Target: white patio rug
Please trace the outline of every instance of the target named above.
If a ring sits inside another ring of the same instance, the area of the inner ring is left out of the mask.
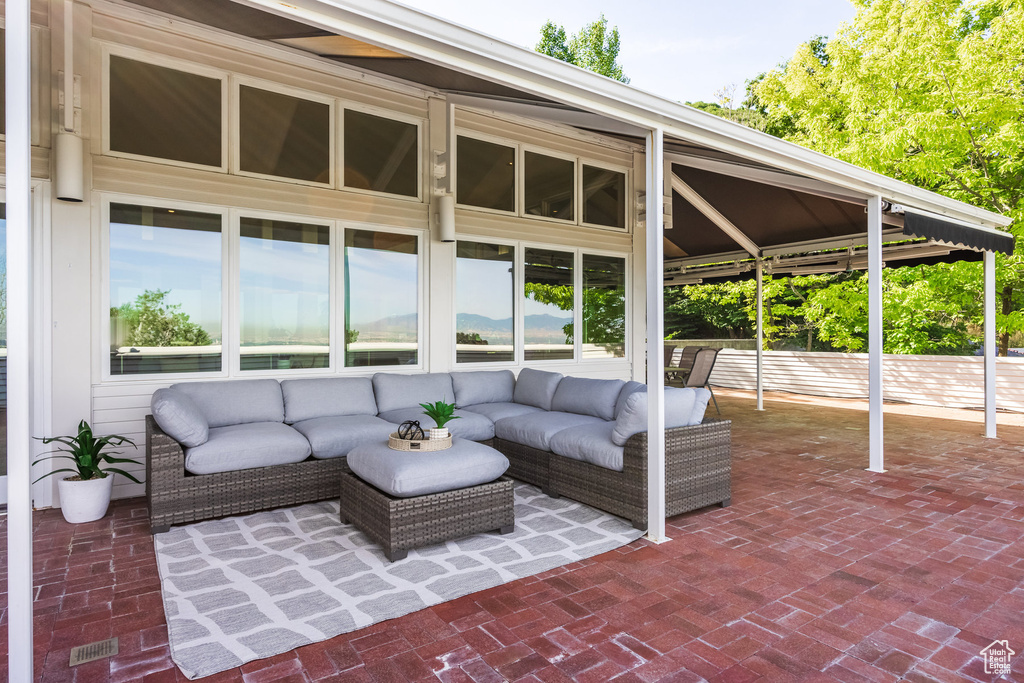
[[[505,537],[493,532],[410,551],[406,559],[390,564],[376,545],[352,526],[339,523],[337,502],[325,502],[178,527],[154,537],[172,658],[188,679],[202,677],[428,607],[439,603],[615,549],[642,535],[626,521],[570,500],[549,498],[533,486],[516,484],[516,530]]]

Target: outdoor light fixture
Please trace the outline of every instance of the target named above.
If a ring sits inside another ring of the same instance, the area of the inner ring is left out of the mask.
[[[55,191],[57,199],[70,202],[82,202],[84,198],[84,146],[82,138],[75,133],[75,112],[73,48],[73,0],[65,0],[63,19],[64,25],[63,119],[63,124],[55,139]]]
[[[442,195],[437,198],[437,223],[440,241],[445,242],[455,242],[455,199],[453,195]]]

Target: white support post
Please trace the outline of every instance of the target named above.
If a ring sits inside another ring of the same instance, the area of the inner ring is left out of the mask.
[[[647,134],[646,149],[646,256],[648,266],[646,276],[647,302],[647,376],[648,398],[648,539],[658,543],[669,540],[665,534],[665,425],[664,402],[664,286],[663,265],[664,261],[663,240],[664,231],[663,192],[664,154],[662,129],[654,129]]]
[[[8,676],[11,683],[30,683],[33,679],[33,612],[32,507],[30,465],[30,417],[31,271],[31,169],[30,165],[31,115],[30,81],[31,73],[31,41],[30,4],[28,0],[7,0],[5,11],[6,53],[6,225],[7,309],[7,466]]]
[[[996,338],[996,324],[995,293],[996,285],[995,252],[985,250],[984,255],[984,364],[985,420],[985,437],[990,438],[997,438],[996,391],[996,360],[995,356]]]
[[[756,263],[756,408],[759,412],[764,410],[763,399],[763,262],[761,258],[757,258]]]
[[[869,329],[869,472],[884,472],[883,406],[883,392],[882,387],[883,363],[882,258],[882,199],[878,195],[868,199],[867,206],[869,301],[868,311]]]

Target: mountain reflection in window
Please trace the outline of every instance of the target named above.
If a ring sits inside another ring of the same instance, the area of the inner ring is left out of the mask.
[[[574,354],[573,325],[574,304],[573,253],[527,248],[525,252],[524,309],[524,357],[526,361],[543,360],[571,360]]]
[[[625,356],[625,259],[617,257],[583,254],[583,313],[582,352],[583,359],[620,358]]]
[[[514,247],[510,246],[463,241],[458,241],[456,252],[456,363],[487,362],[512,362],[514,358]]]
[[[366,230],[346,230],[344,279],[345,305],[345,366],[352,367],[402,365],[416,365],[419,361],[419,274],[418,239],[414,236]]]

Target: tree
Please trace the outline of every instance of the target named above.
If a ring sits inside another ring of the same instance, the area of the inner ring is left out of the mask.
[[[598,20],[586,25],[576,34],[569,38],[564,27],[555,24],[549,20],[541,29],[541,41],[535,46],[536,51],[628,84],[629,79],[625,77],[621,66],[616,62],[620,48],[618,28],[613,26],[609,32],[606,19],[602,13]]]
[[[791,60],[753,84],[754,103],[788,139],[839,158],[1011,217],[1011,232],[1024,234],[1024,78],[1020,77],[1024,54],[1024,3],[1007,0],[855,0],[858,15],[827,41],[819,37],[799,47]],[[998,284],[1003,304],[997,315],[1001,353],[1005,355],[1011,334],[1024,330],[1024,246],[1019,239],[1015,255],[998,259]],[[935,278],[962,281],[972,272],[970,264],[960,264]],[[921,293],[938,290],[917,285]]]
[[[128,346],[155,347],[182,346],[205,346],[213,343],[209,335],[199,324],[190,321],[189,315],[181,311],[181,304],[168,304],[165,300],[170,291],[156,290],[146,290],[136,298],[135,303],[127,303],[110,311],[111,319],[120,322],[126,331],[124,344]]]

